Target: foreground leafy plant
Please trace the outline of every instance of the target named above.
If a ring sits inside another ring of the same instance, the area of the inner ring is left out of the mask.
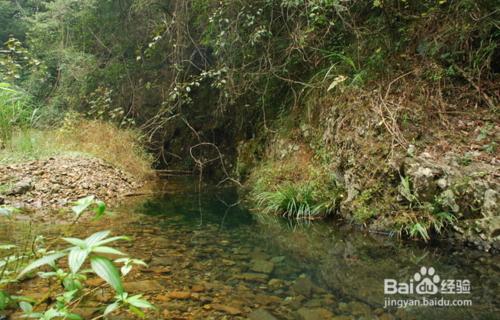
[[[52,270],[48,272],[39,272],[38,276],[55,280],[60,283],[63,290],[56,298],[55,302],[44,312],[35,311],[33,306],[34,300],[23,297],[10,296],[7,292],[0,290],[0,310],[4,310],[13,303],[19,305],[26,318],[49,320],[54,319],[63,319],[78,320],[83,318],[72,312],[85,295],[89,293],[84,282],[87,278],[87,274],[94,274],[101,278],[115,290],[116,296],[114,302],[105,308],[104,314],[98,317],[104,317],[119,309],[126,309],[142,318],[146,315],[143,310],[156,308],[140,295],[130,296],[124,289],[122,277],[128,274],[134,265],[146,265],[142,260],[125,257],[113,261],[101,255],[126,256],[126,254],[108,245],[113,242],[121,240],[130,241],[130,238],[123,236],[110,236],[111,232],[107,230],[97,232],[84,239],[69,237],[60,238],[71,246],[58,250],[39,250],[35,253],[40,257],[27,265],[14,278],[10,277],[5,281],[9,282],[20,281],[39,268],[49,266]],[[85,211],[90,210],[94,211],[96,219],[105,215],[106,207],[104,203],[91,196],[77,201],[72,208],[76,222]],[[14,259],[10,256],[0,261],[0,270],[4,266],[4,273],[7,267]],[[61,266],[61,259],[67,257],[67,269]],[[0,249],[7,250],[15,248],[11,245],[1,245]],[[90,264],[90,269],[81,269],[86,263]],[[118,269],[117,264],[122,264],[121,273]]]

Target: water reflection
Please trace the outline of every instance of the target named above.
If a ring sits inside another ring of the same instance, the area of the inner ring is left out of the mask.
[[[498,299],[499,261],[498,257],[467,250],[456,251],[431,247],[423,247],[409,243],[403,243],[395,239],[363,233],[352,229],[319,222],[299,224],[292,224],[279,218],[249,213],[239,202],[237,192],[233,189],[205,189],[201,195],[189,189],[171,187],[172,191],[166,193],[164,197],[144,201],[139,207],[139,212],[159,217],[163,228],[178,228],[195,232],[200,238],[191,245],[202,245],[217,250],[221,248],[220,239],[232,239],[228,249],[233,255],[255,255],[248,258],[251,264],[257,261],[282,257],[273,262],[271,278],[295,283],[304,276],[326,291],[322,296],[323,305],[336,314],[348,315],[352,317],[374,317],[387,314],[384,310],[384,279],[395,279],[402,282],[409,281],[422,266],[433,267],[442,279],[468,279],[471,283],[471,294],[457,296],[457,298],[472,299],[473,305],[465,308],[455,307],[431,307],[409,308],[404,312],[395,308],[390,309],[390,317],[426,319],[439,317],[443,319],[494,319],[499,311]],[[325,294],[333,296],[330,305],[324,305]],[[290,292],[277,291],[284,301]],[[233,285],[234,277],[222,279]],[[261,252],[262,259],[255,259],[256,252]],[[416,294],[402,297],[422,298]],[[370,307],[369,314],[363,308]]]

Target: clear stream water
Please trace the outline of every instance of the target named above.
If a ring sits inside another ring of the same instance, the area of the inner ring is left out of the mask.
[[[213,282],[231,289],[225,293],[224,305],[234,305],[245,312],[262,307],[279,319],[331,319],[334,315],[355,319],[500,319],[499,298],[500,261],[498,257],[465,248],[459,250],[443,247],[431,247],[400,241],[394,238],[369,234],[343,227],[336,226],[331,222],[317,222],[306,224],[291,224],[284,220],[250,213],[238,200],[237,192],[233,189],[206,188],[201,194],[194,191],[195,182],[187,180],[180,183],[169,182],[164,195],[160,197],[140,200],[133,205],[128,205],[125,211],[147,215],[151,218],[145,224],[153,223],[158,237],[172,244],[171,249],[180,246],[179,262],[184,269],[185,282],[180,284],[188,287],[199,281]],[[401,282],[409,282],[422,267],[433,268],[440,281],[449,279],[448,287],[457,280],[469,280],[471,289],[469,294],[405,295],[384,295],[384,279],[394,279]],[[402,308],[385,308],[386,299],[424,299],[472,300],[472,305],[466,307],[446,306]],[[202,307],[203,301],[195,303],[188,308]],[[263,274],[262,279],[255,279],[256,270]],[[243,294],[235,288],[244,287]],[[215,320],[217,313],[209,313]]]
[[[132,276],[128,281],[150,280],[160,285],[160,289],[149,283],[138,282],[139,290],[163,310],[155,319],[248,319],[303,319],[307,320],[346,319],[500,319],[499,297],[500,257],[464,248],[457,250],[443,246],[433,247],[366,233],[336,225],[332,222],[317,222],[305,224],[291,224],[282,219],[251,213],[239,202],[236,190],[229,188],[204,187],[201,193],[195,192],[196,182],[187,179],[166,182],[162,196],[130,199],[115,211],[115,217],[81,230],[81,237],[102,229],[104,224],[116,234],[127,234],[135,237],[135,241],[122,248],[133,256],[147,260],[151,269]],[[384,279],[394,279],[401,282],[409,282],[422,267],[433,268],[440,279],[470,280],[470,294],[422,295],[384,295]],[[383,308],[387,299],[424,299],[430,299],[471,300],[473,305],[465,307],[443,307]],[[171,291],[191,293],[191,297],[178,299],[166,296]],[[9,227],[0,225],[0,238],[9,238],[14,233]]]

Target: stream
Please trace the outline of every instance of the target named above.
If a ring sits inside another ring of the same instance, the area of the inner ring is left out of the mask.
[[[132,273],[125,284],[127,291],[143,293],[162,310],[154,319],[302,319],[307,320],[344,319],[498,319],[500,266],[499,257],[465,248],[458,250],[441,246],[435,247],[401,241],[395,238],[360,232],[348,227],[339,227],[331,222],[292,224],[282,219],[251,213],[239,202],[237,191],[231,188],[204,187],[202,193],[196,192],[196,183],[189,179],[176,179],[165,184],[165,193],[157,197],[139,197],[129,200],[114,210],[114,217],[105,221],[114,234],[133,235],[134,241],[121,248],[132,256],[144,259],[150,267]],[[384,279],[393,279],[401,283],[418,282],[415,277],[428,278],[440,286],[444,282],[451,291],[447,294],[384,294]],[[450,303],[471,303],[471,306],[444,306],[384,307],[388,300],[423,300],[432,301],[446,300]],[[80,238],[102,228],[102,224],[95,223],[81,231]],[[94,299],[103,303],[111,298],[111,293],[103,291]],[[90,301],[80,312],[95,311],[96,303]],[[128,315],[112,319],[130,319]],[[427,275],[421,271],[425,266]]]

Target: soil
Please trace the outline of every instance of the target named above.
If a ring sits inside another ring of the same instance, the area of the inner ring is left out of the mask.
[[[70,213],[64,208],[69,208],[73,202],[81,198],[91,195],[109,204],[118,198],[131,193],[144,186],[144,182],[98,158],[77,156],[57,156],[46,159],[0,166],[0,204],[22,210],[22,214],[13,215],[18,219],[25,219],[27,214],[34,220],[51,221],[54,212]],[[67,218],[71,217],[68,213]]]

